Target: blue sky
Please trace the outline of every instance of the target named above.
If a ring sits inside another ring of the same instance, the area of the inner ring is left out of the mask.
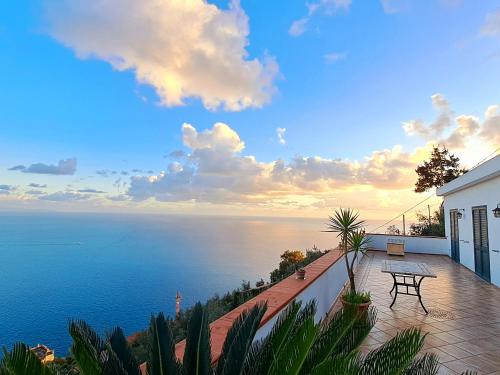
[[[307,4],[303,1],[269,2],[243,0],[239,3],[193,1],[180,10],[165,0],[161,11],[172,11],[168,18],[151,12],[152,1],[134,2],[130,12],[146,15],[127,30],[119,29],[129,21],[118,1],[67,1],[3,2],[0,6],[0,87],[0,184],[11,187],[0,196],[0,208],[91,209],[159,210],[176,212],[196,209],[209,212],[293,213],[317,216],[339,204],[353,204],[361,192],[386,198],[389,202],[377,204],[379,210],[396,210],[421,197],[411,194],[412,170],[430,143],[444,143],[458,127],[457,116],[470,116],[475,131],[459,133],[465,142],[446,145],[467,163],[477,160],[500,145],[497,106],[491,109],[488,123],[486,108],[500,104],[500,1],[391,1],[321,0]],[[405,131],[403,123],[419,119],[429,128],[441,113],[449,117],[448,125],[441,133]],[[38,163],[57,166],[60,160],[76,158],[76,167],[67,174],[31,173],[28,166]],[[161,77],[171,74],[178,75],[174,83],[189,93],[179,98]],[[191,14],[215,14],[213,22],[194,35],[199,23]],[[386,168],[399,171],[394,185],[376,178]],[[199,61],[194,61],[191,43],[213,49]],[[403,161],[404,165],[385,164],[374,152],[393,149],[397,144],[403,149],[383,156],[383,160]],[[182,124],[189,123],[196,131],[191,140],[183,139]],[[275,165],[283,159],[288,175],[276,178]],[[174,150],[183,150],[186,156],[178,160],[167,156]],[[30,182],[48,186],[30,195]],[[437,93],[446,101],[446,108],[430,98]],[[218,122],[226,124],[217,137],[212,126]],[[294,32],[293,23],[305,19],[307,25]],[[218,92],[220,103],[211,106],[212,92]],[[204,167],[201,160],[217,163],[218,168]],[[284,128],[284,141],[279,143],[277,128]],[[100,170],[117,171],[108,177],[95,173]],[[24,165],[26,170],[7,170],[15,165]],[[360,208],[375,204],[367,198]],[[368,159],[375,162],[377,170],[366,164]],[[260,71],[253,76],[244,69],[255,69]],[[177,70],[188,59],[190,67]],[[88,189],[106,192],[90,195]],[[241,175],[254,177],[243,182]],[[173,35],[164,39],[163,31]],[[167,94],[158,93],[167,86]]]

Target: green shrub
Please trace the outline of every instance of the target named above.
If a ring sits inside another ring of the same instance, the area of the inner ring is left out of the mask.
[[[346,302],[354,304],[360,304],[369,302],[371,300],[369,292],[353,292],[349,291],[343,295],[343,298]]]

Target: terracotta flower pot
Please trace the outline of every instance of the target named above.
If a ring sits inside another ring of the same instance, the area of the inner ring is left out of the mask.
[[[341,302],[344,308],[352,308],[357,310],[358,315],[363,315],[367,313],[368,309],[372,302],[371,300],[367,302],[358,304],[349,302],[344,299],[344,296],[341,297]]]
[[[298,269],[296,272],[297,279],[303,279],[301,280],[305,279],[306,271],[307,270],[300,268],[302,269]]]

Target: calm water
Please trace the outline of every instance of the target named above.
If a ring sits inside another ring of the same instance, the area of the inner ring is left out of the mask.
[[[20,340],[30,345],[43,343],[56,350],[56,355],[66,354],[70,344],[67,328],[68,318],[83,318],[101,332],[109,328],[119,325],[129,334],[146,327],[151,313],[163,311],[171,315],[174,311],[176,290],[183,295],[182,306],[186,307],[197,301],[238,287],[243,279],[254,282],[262,277],[267,280],[269,273],[279,262],[279,256],[284,250],[308,248],[315,244],[321,248],[331,248],[336,242],[333,235],[319,232],[324,228],[324,220],[227,218],[147,215],[44,214],[26,215],[0,214],[0,344],[10,346]]]

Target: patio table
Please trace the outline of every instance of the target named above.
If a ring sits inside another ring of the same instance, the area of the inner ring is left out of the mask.
[[[390,293],[395,290],[394,298],[390,306],[391,309],[394,304],[398,294],[417,296],[422,307],[426,314],[429,314],[423,303],[420,289],[423,279],[427,277],[433,278],[437,277],[426,263],[419,263],[403,261],[394,261],[384,260],[382,263],[381,272],[391,274],[394,282]],[[400,291],[398,287],[406,287],[406,291]],[[413,288],[416,293],[410,293],[409,288]]]

